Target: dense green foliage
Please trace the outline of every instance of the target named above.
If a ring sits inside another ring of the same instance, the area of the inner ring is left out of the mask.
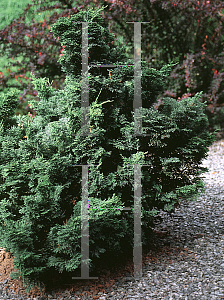
[[[142,0],[111,1],[107,0],[108,5],[103,12],[103,17],[109,29],[126,47],[129,58],[133,57],[133,48],[134,42],[133,25],[125,22],[139,21],[150,22],[142,25],[142,58],[148,62],[149,66],[158,69],[176,59],[179,61],[169,76],[169,83],[155,105],[159,106],[163,97],[167,95],[175,99],[182,98],[195,95],[198,91],[204,91],[200,101],[207,104],[205,112],[209,118],[209,132],[224,128],[223,65],[223,14],[224,2],[220,0],[207,1],[189,0],[184,1],[176,0],[152,0],[148,1]],[[37,112],[27,105],[30,99],[39,101],[39,97],[33,87],[31,76],[31,70],[37,78],[43,78],[47,76],[52,82],[52,86],[60,89],[64,87],[65,74],[61,70],[60,65],[57,61],[61,50],[59,41],[54,39],[49,27],[56,22],[58,18],[74,15],[79,11],[91,7],[100,7],[106,2],[102,0],[87,0],[83,1],[63,0],[56,1],[52,0],[32,0],[21,15],[15,10],[15,6],[11,7],[13,11],[7,20],[14,20],[0,31],[0,47],[4,57],[0,58],[0,93],[4,93],[15,87],[20,91],[19,99],[20,103],[16,111],[17,115],[31,112],[33,118]],[[12,2],[7,2],[5,12]],[[8,17],[2,18],[3,25]]]
[[[91,270],[103,255],[114,257],[121,254],[124,249],[133,247],[133,214],[125,215],[118,208],[129,206],[133,208],[134,192],[134,164],[149,164],[149,167],[142,167],[142,235],[143,244],[147,243],[149,238],[149,226],[153,226],[153,219],[159,209],[170,211],[184,199],[192,199],[202,192],[204,185],[197,175],[206,170],[198,166],[206,155],[209,147],[214,141],[214,135],[207,132],[208,120],[203,111],[206,105],[200,102],[201,93],[180,101],[167,97],[163,99],[163,105],[157,111],[153,105],[168,83],[168,77],[175,63],[166,65],[159,70],[148,67],[146,62],[142,62],[142,114],[143,132],[150,136],[134,136],[133,112],[134,78],[133,66],[109,68],[90,67],[89,72],[90,136],[81,136],[81,49],[82,27],[74,21],[93,21],[98,23],[89,23],[89,64],[132,64],[125,53],[125,47],[113,45],[113,38],[99,13],[89,10],[80,12],[68,18],[60,18],[51,28],[54,35],[64,47],[60,62],[66,75],[65,88],[59,91],[52,87],[46,78],[33,78],[33,82],[41,101],[31,101],[31,105],[37,112],[36,117],[12,115],[18,104],[18,96],[15,90],[1,97],[0,169],[1,173],[0,208],[0,230],[3,246],[15,256],[14,263],[15,267],[20,269],[22,278],[32,283],[46,283],[51,274],[64,271],[69,272],[79,270],[81,261],[80,239],[81,235],[81,167],[73,166],[79,164],[89,164],[89,196],[90,254]],[[98,134],[91,137],[91,133]]]
[[[179,99],[195,95],[198,91],[203,91],[201,102],[208,103],[205,112],[209,119],[209,131],[216,129],[224,129],[224,71],[223,67],[224,63],[223,51],[224,39],[223,25],[224,17],[224,2],[220,0],[207,1],[189,0],[182,1],[178,0],[152,0],[148,1],[142,0],[136,1],[129,0],[125,1],[108,1],[110,6],[104,10],[104,18],[109,22],[109,27],[118,37],[122,36],[122,42],[129,47],[131,56],[133,54],[133,46],[134,42],[133,31],[133,25],[126,22],[151,22],[142,25],[142,58],[148,62],[149,66],[157,69],[168,63],[176,60],[179,62],[172,71],[169,78],[169,83],[161,96],[157,101],[160,106],[162,98],[168,95],[175,99]],[[102,0],[96,0],[96,6],[100,7],[105,2]],[[91,0],[86,0],[86,6],[92,2]],[[78,6],[83,1],[77,1]]]

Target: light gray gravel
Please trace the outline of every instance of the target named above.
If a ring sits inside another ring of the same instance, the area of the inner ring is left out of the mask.
[[[170,256],[166,253],[160,256],[160,260],[155,263],[150,263],[143,268],[143,277],[139,280],[134,282],[130,281],[122,284],[111,292],[102,296],[98,299],[177,299],[192,300],[199,299],[201,300],[224,299],[224,139],[214,143],[210,148],[209,155],[202,163],[203,167],[208,167],[209,171],[200,176],[205,177],[203,180],[206,184],[206,191],[194,202],[185,201],[170,216],[164,212],[160,211],[163,221],[158,223],[155,230],[168,233],[168,237],[163,238],[163,242],[173,247],[184,247],[189,255],[184,258],[174,252]]]
[[[161,211],[160,214],[163,220],[156,225],[156,230],[168,233],[166,237],[162,239],[163,243],[173,248],[178,247],[184,248],[179,254],[175,254],[175,251],[169,253],[165,252],[160,255],[160,259],[156,262],[146,264],[143,268],[143,276],[138,280],[131,278],[124,278],[104,294],[100,293],[98,295],[100,300],[107,299],[159,299],[170,300],[175,299],[194,300],[198,299],[203,300],[224,299],[224,139],[214,143],[210,148],[209,155],[202,163],[203,166],[209,168],[209,172],[203,174],[204,180],[206,184],[206,192],[200,196],[198,200],[193,202],[184,201],[170,216],[168,214]],[[93,299],[88,295],[80,297],[76,294],[71,295],[67,293],[57,298],[50,294],[47,299]],[[7,295],[1,295],[0,299],[30,299],[25,297],[20,298],[11,292]]]

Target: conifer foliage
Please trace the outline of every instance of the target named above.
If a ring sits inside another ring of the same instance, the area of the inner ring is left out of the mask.
[[[46,283],[50,272],[72,272],[80,269],[81,259],[81,168],[74,165],[90,165],[88,179],[89,207],[89,227],[90,267],[94,268],[94,259],[107,255],[112,256],[120,255],[125,248],[133,246],[133,214],[123,215],[121,207],[133,207],[134,199],[134,164],[149,164],[142,168],[142,222],[143,244],[149,240],[149,226],[153,226],[153,219],[159,209],[170,211],[184,199],[190,199],[197,196],[204,186],[198,175],[207,169],[199,167],[200,162],[206,155],[215,138],[206,131],[208,120],[203,111],[206,104],[200,103],[201,92],[190,98],[177,101],[168,97],[163,100],[163,104],[158,111],[153,107],[158,95],[166,88],[167,80],[174,64],[169,64],[158,70],[147,67],[146,63],[142,61],[142,114],[143,136],[134,136],[133,108],[134,84],[134,69],[122,46],[116,48],[113,44],[113,36],[106,27],[100,12],[90,9],[65,18],[61,18],[50,28],[63,47],[63,53],[59,60],[66,75],[65,87],[62,91],[54,89],[46,78],[32,79],[41,101],[30,103],[37,112],[37,116],[33,120],[28,116],[17,116],[13,114],[18,104],[16,91],[7,94],[0,99],[1,121],[0,168],[1,172],[0,209],[0,224],[1,244],[15,256],[14,264],[20,271],[25,283]],[[89,136],[81,136],[82,34],[82,24],[77,22],[88,22],[89,76]],[[120,65],[113,68],[102,68],[91,66],[98,63]]]

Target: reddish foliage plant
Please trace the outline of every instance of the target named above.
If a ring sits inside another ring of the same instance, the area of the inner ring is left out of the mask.
[[[43,6],[38,5],[46,2],[34,0],[32,4],[28,4],[22,15],[0,31],[0,43],[2,51],[11,61],[11,66],[13,67],[17,67],[17,71],[12,72],[11,67],[8,69],[6,74],[0,71],[0,83],[1,91],[8,90],[11,88],[18,88],[21,92],[19,97],[20,103],[19,108],[30,99],[39,101],[37,94],[31,81],[31,77],[27,77],[27,72],[31,72],[38,78],[48,77],[52,81],[52,85],[57,89],[62,88],[65,80],[65,75],[62,71],[58,60],[62,52],[61,46],[59,40],[54,38],[52,33],[50,31],[50,27],[56,22],[59,17],[66,17],[77,13],[77,11],[84,8],[84,4],[72,8],[72,1],[66,1],[60,0],[58,4],[50,5],[50,2],[56,2],[54,1],[48,1],[48,4]],[[47,11],[53,12],[49,18],[39,22],[34,20],[35,14]],[[31,118],[35,117],[36,113],[29,105],[24,113],[31,112]],[[32,21],[26,24],[26,16],[33,14]],[[17,60],[16,57],[23,55],[23,60],[21,61]],[[59,8],[62,12],[58,13]],[[37,5],[41,7],[36,8]]]

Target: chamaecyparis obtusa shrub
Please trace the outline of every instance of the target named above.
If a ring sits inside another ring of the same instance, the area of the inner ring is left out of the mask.
[[[18,102],[17,91],[9,93],[2,98],[0,106],[1,130],[0,158],[1,162],[0,219],[1,245],[14,254],[14,264],[20,271],[25,284],[39,283],[46,284],[50,272],[72,272],[80,269],[81,259],[81,167],[73,165],[90,164],[88,177],[90,270],[94,270],[94,259],[108,255],[119,256],[126,247],[133,247],[133,214],[125,215],[122,210],[116,208],[129,207],[134,208],[134,164],[146,164],[150,166],[142,166],[142,235],[143,244],[147,243],[149,238],[149,226],[153,226],[153,219],[159,209],[170,211],[184,199],[193,199],[205,187],[198,175],[207,169],[198,167],[216,137],[207,132],[208,121],[203,111],[205,104],[199,102],[201,94],[179,101],[169,98],[163,99],[164,105],[158,110],[152,107],[158,96],[165,88],[173,64],[167,65],[159,70],[147,68],[146,62],[142,62],[141,84],[143,136],[134,136],[133,108],[134,86],[134,68],[129,65],[134,63],[126,57],[124,46],[118,48],[113,45],[113,35],[109,33],[98,11],[89,10],[66,18],[60,18],[52,27],[55,38],[59,38],[64,50],[59,60],[66,75],[66,85],[64,90],[55,90],[46,79],[32,79],[41,99],[39,103],[32,101],[32,105],[38,113],[34,120],[27,116],[14,116]],[[82,21],[89,21],[88,29],[89,69],[89,114],[90,126],[88,136],[81,135],[82,29]],[[113,68],[92,67],[91,64],[127,64]]]

